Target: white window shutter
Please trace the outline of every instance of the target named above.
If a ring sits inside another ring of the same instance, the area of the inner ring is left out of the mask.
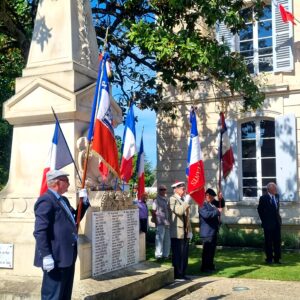
[[[236,38],[224,23],[225,22],[222,22],[217,24],[217,41],[221,44],[225,44],[231,48],[229,49],[233,52],[236,51]]]
[[[283,23],[281,15],[278,6],[276,7],[272,1],[272,13],[273,19],[272,17],[273,39],[273,59],[274,69],[273,67],[274,72],[286,72],[294,70],[294,62],[292,50],[293,38],[293,26],[291,22]],[[277,0],[278,4],[282,4],[288,12],[292,12],[292,0]]]
[[[296,132],[296,120],[294,114],[288,114],[290,115],[285,115],[275,118],[275,138],[276,160],[276,180],[279,194],[281,199],[285,201],[297,200],[298,196],[297,191],[297,155]]]
[[[238,201],[239,199],[238,173],[238,157],[237,136],[237,122],[234,120],[230,120],[226,119],[226,123],[229,137],[234,156],[234,160],[235,160],[233,168],[225,180],[222,177],[222,192],[225,200],[230,201]]]

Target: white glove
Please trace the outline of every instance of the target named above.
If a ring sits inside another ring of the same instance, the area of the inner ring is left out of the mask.
[[[83,199],[84,200],[82,200],[85,205],[88,205],[89,203],[89,201],[87,193],[87,189],[84,188],[84,189],[79,190],[79,197]]]
[[[53,268],[54,270],[54,261],[52,255],[51,254],[44,257],[43,258],[43,270],[48,271],[46,272],[50,272]]]

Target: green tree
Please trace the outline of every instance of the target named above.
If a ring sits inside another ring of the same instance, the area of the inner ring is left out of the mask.
[[[2,116],[3,102],[10,98],[14,93],[15,78],[21,75],[21,72],[25,65],[25,59],[27,55],[30,43],[30,39],[32,27],[32,22],[30,8],[25,1],[0,0],[0,62],[1,60],[0,69],[0,112]],[[12,133],[12,129],[8,122],[1,119],[0,124],[0,190],[7,181],[10,160],[10,156]]]
[[[248,72],[245,64],[238,53],[232,53],[226,45],[220,45],[215,38],[215,25],[219,22],[223,22],[235,33],[245,27],[245,22],[253,17],[252,11],[258,18],[265,3],[261,0],[251,2],[239,0],[213,0],[209,1],[199,0],[91,0],[92,11],[99,44],[103,48],[105,34],[108,27],[108,39],[114,73],[113,84],[118,87],[119,92],[115,97],[123,107],[127,105],[128,101],[134,99],[141,108],[172,110],[172,103],[162,102],[163,90],[165,84],[179,85],[185,91],[196,89],[199,83],[206,82],[222,87],[244,100],[244,110],[255,109],[262,104],[264,97]],[[3,87],[5,92],[1,98],[1,103],[12,94],[11,68],[18,75],[27,58],[29,50],[32,29],[37,9],[38,0],[0,0],[0,51],[9,61],[2,69],[0,75],[4,78]],[[9,127],[6,123],[0,132],[1,144],[8,143],[11,136],[11,130],[4,128]],[[9,155],[6,148],[2,150],[4,155]],[[1,159],[0,168],[5,169]],[[157,80],[157,74],[160,74],[160,80]],[[249,9],[243,10],[246,5]],[[6,56],[9,51],[11,55]]]

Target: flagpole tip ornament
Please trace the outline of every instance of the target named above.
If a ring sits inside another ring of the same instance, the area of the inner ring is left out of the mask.
[[[53,180],[59,177],[69,176],[69,174],[61,170],[51,170],[49,171],[48,171],[46,175],[47,181]]]
[[[170,186],[173,188],[173,189],[181,187],[185,187],[185,185],[186,187],[185,182],[181,181],[176,181],[175,183]]]

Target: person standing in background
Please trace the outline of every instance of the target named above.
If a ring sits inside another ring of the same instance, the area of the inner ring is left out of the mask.
[[[186,187],[184,182],[175,182],[172,186],[174,193],[169,200],[169,209],[171,213],[170,232],[171,239],[172,257],[172,264],[174,268],[174,275],[175,279],[184,280],[190,279],[186,276],[186,269],[188,264],[188,260],[189,240],[188,236],[191,229],[190,220],[189,222],[190,207],[188,203],[186,203],[184,198],[186,191]]]
[[[168,259],[170,252],[170,242],[171,244],[170,235],[170,214],[168,206],[168,200],[166,194],[167,189],[165,185],[160,185],[158,189],[158,194],[157,198],[153,202],[151,214],[152,214],[152,219],[156,225],[155,248],[155,258],[158,260],[164,259]]]
[[[281,254],[281,217],[279,212],[280,206],[279,197],[277,193],[277,185],[273,182],[267,183],[267,194],[261,196],[259,200],[259,204],[257,210],[262,223],[262,227],[264,231],[265,247],[265,251],[266,257],[265,261],[267,264],[271,264],[274,262],[276,264],[280,264]]]
[[[140,226],[140,232],[142,232],[147,233],[148,229],[148,208],[146,203],[148,196],[145,192],[141,197],[141,199],[138,199],[139,216]]]
[[[222,209],[219,205],[219,201],[215,200],[214,198],[216,195],[215,191],[209,188],[205,193],[205,201],[203,205],[199,210],[200,230],[200,237],[202,240],[203,247],[202,252],[202,257],[201,272],[212,272],[215,270],[214,259],[217,242],[217,234],[219,229],[220,223],[220,217]]]

